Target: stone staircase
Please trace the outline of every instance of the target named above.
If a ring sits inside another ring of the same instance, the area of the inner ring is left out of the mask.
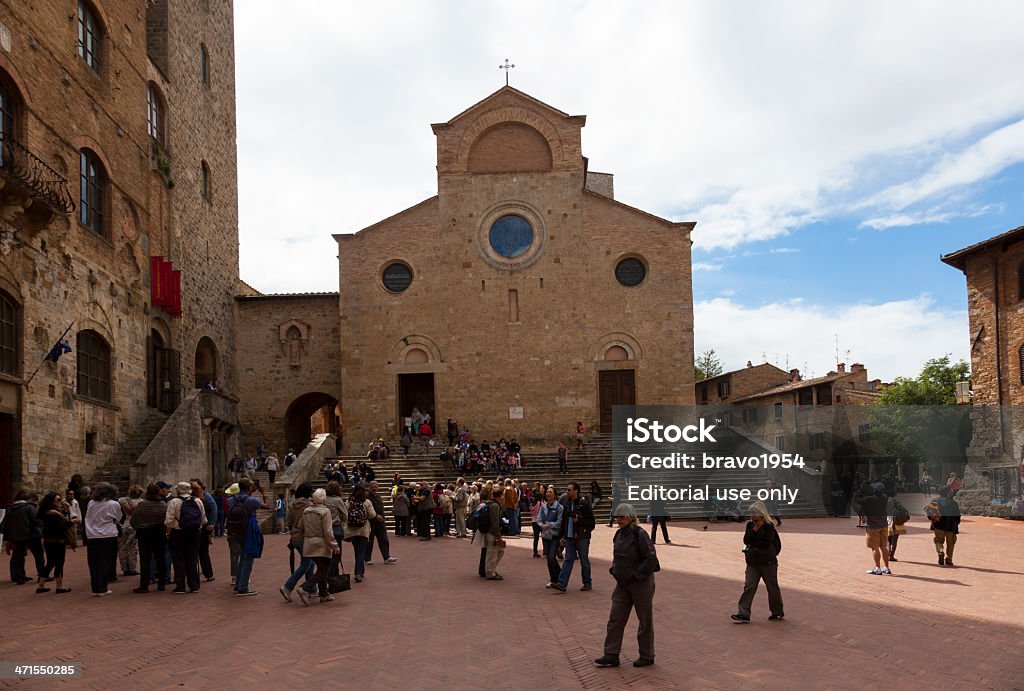
[[[554,484],[561,494],[570,480],[580,481],[584,493],[589,495],[590,481],[597,480],[605,495],[594,510],[598,523],[608,523],[611,509],[611,486],[614,476],[622,470],[612,466],[612,435],[592,435],[580,451],[570,446],[568,459],[569,473],[559,473],[556,448],[533,449],[524,447],[522,454],[525,463],[514,476],[531,487],[538,480],[543,486]],[[393,472],[400,472],[403,482],[454,482],[459,476],[457,471],[446,478],[439,456],[445,445],[440,442],[427,452],[423,452],[419,443],[414,444],[408,457],[403,457],[400,447],[395,439],[390,448],[397,450],[389,459],[370,463],[375,472],[385,510],[389,530],[393,530],[391,491]],[[759,488],[764,486],[769,474],[762,470],[731,470],[727,472],[694,469],[686,471],[685,482],[696,486],[709,485],[712,490],[729,487]],[[710,510],[709,504],[689,502],[666,502],[666,508],[673,519],[706,519]],[[784,516],[815,515],[811,504],[801,498],[792,506],[780,505],[780,513]],[[464,475],[468,483],[480,477],[492,479],[499,475],[497,471],[490,470],[474,475]],[[330,460],[344,460],[350,470],[366,457],[342,456]],[[266,473],[256,473],[262,485],[267,488],[269,481]],[[326,481],[321,473],[313,484],[316,488],[324,486]],[[522,518],[524,527],[530,525],[530,516],[526,513]],[[634,475],[633,484],[640,484]],[[627,501],[624,492],[620,501]],[[636,451],[644,453],[643,446]],[[345,487],[346,495],[351,485]],[[270,503],[275,498],[268,496]]]
[[[143,422],[133,426],[126,436],[125,441],[119,445],[117,451],[88,478],[88,482],[95,484],[99,482],[107,482],[112,484],[119,490],[119,496],[126,495],[129,487],[131,468],[163,427],[167,421],[167,416],[153,410]]]

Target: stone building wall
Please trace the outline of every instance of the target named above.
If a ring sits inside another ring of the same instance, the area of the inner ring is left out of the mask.
[[[237,297],[240,383],[239,388],[239,416],[247,452],[254,453],[256,444],[262,440],[267,442],[269,450],[283,458],[289,447],[287,428],[289,412],[307,422],[321,400],[315,394],[324,394],[337,402],[340,398],[338,294],[312,294],[307,295],[277,295],[243,296]]]
[[[237,245],[233,113],[233,63],[225,57],[217,109],[203,115],[182,81],[190,79],[184,57],[200,28],[227,57],[232,53],[231,3],[218,3],[214,13],[197,18],[195,2],[171,0],[168,40],[170,76],[165,80],[147,58],[146,0],[98,0],[93,6],[102,26],[99,71],[92,70],[77,53],[77,3],[57,0],[28,3],[0,0],[0,24],[10,32],[10,47],[0,46],[0,77],[21,97],[16,138],[67,179],[70,196],[79,205],[79,149],[94,150],[108,175],[103,238],[81,224],[77,211],[36,227],[8,207],[0,223],[0,286],[19,307],[17,374],[0,378],[3,400],[0,409],[13,429],[13,441],[3,452],[12,491],[23,485],[38,489],[64,486],[70,473],[103,478],[102,469],[167,417],[147,405],[147,338],[153,328],[165,332],[172,345],[182,348],[186,389],[197,334],[211,334],[224,354],[233,352],[233,298],[237,269]],[[191,147],[214,149],[225,191],[206,211],[216,222],[204,222],[196,211],[195,187],[184,174],[172,189],[155,170],[147,124],[147,82],[152,79],[161,83],[169,115],[168,143],[180,147],[182,159]],[[67,341],[75,349],[77,331],[94,329],[111,348],[111,401],[91,401],[76,394],[76,351],[63,356],[57,364],[44,363],[29,385],[25,384],[63,330],[73,322]],[[184,314],[178,321],[150,303],[150,256],[157,247],[183,270]],[[225,379],[234,382],[231,357],[225,359]],[[205,264],[208,243],[220,261]]]
[[[693,404],[693,325],[689,231],[693,224],[675,224],[586,189],[580,130],[586,118],[566,115],[507,86],[447,123],[434,125],[438,152],[438,195],[354,235],[339,235],[342,406],[346,450],[361,449],[372,436],[397,434],[400,417],[411,411],[399,409],[399,374],[433,373],[438,427],[451,417],[483,438],[502,436],[540,442],[566,437],[580,419],[592,430],[598,421],[598,373],[605,369],[634,369],[636,400],[649,404]],[[507,213],[530,219],[536,240],[527,253],[508,261],[488,250],[489,223]],[[648,271],[641,285],[627,288],[616,282],[615,267],[625,257],[638,257]],[[413,273],[411,287],[392,294],[382,285],[381,272],[394,261],[406,264]],[[529,142],[524,161],[495,154],[510,149],[494,138],[503,134]],[[604,359],[613,345],[627,352],[627,360]],[[539,150],[537,138],[542,136],[551,154]],[[478,139],[486,149],[480,156],[475,148]]]

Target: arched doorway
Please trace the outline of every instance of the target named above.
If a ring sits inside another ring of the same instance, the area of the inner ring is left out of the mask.
[[[197,346],[195,357],[195,387],[201,389],[206,387],[208,383],[217,381],[218,361],[218,356],[216,347],[212,340],[207,337],[203,337]]]
[[[294,449],[297,455],[316,434],[327,433],[338,434],[339,425],[338,410],[339,401],[331,395],[320,392],[311,392],[297,398],[289,405],[285,418],[285,435],[288,447]]]

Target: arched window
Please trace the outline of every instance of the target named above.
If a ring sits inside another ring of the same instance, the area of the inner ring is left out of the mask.
[[[106,190],[108,182],[106,173],[97,155],[89,149],[81,149],[80,154],[80,223],[102,237],[106,237],[105,208]]]
[[[106,402],[111,401],[111,393],[110,378],[111,372],[111,353],[110,348],[101,336],[92,330],[85,330],[78,333],[76,341],[77,361],[77,393],[82,396]]]
[[[209,55],[205,44],[200,44],[200,72],[201,82],[205,85],[209,85]]]
[[[211,189],[210,170],[209,166],[204,159],[201,163],[200,191],[203,198],[208,201],[211,199]]]
[[[1017,271],[1018,287],[1018,301],[1024,301],[1024,261],[1018,267]]]
[[[217,381],[218,376],[218,355],[216,347],[212,340],[207,337],[203,337],[198,343],[195,355],[195,387],[201,389],[206,388],[209,383]]]
[[[18,369],[19,328],[18,321],[18,311],[17,304],[6,294],[0,291],[0,373],[17,377]]]
[[[161,147],[165,146],[166,114],[166,110],[165,103],[159,88],[154,82],[149,82],[147,88],[147,121],[149,134]]]
[[[78,0],[78,31],[77,48],[79,56],[84,60],[89,67],[98,72],[100,68],[102,30],[94,8],[85,0]]]
[[[10,86],[2,73],[0,73],[0,142],[10,138],[15,138],[15,131],[18,103],[15,90]]]

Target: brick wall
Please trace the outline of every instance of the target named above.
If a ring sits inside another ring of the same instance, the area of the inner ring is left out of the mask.
[[[0,22],[11,32],[11,50],[0,49],[0,68],[20,89],[24,103],[19,134],[32,151],[68,178],[72,197],[78,202],[78,150],[84,146],[97,152],[109,176],[105,238],[79,224],[77,214],[55,217],[44,229],[29,229],[22,214],[6,214],[0,221],[0,286],[21,306],[20,367],[17,376],[2,381],[21,390],[16,405],[7,410],[14,417],[15,439],[10,460],[14,486],[63,487],[73,471],[89,475],[123,448],[159,413],[147,406],[147,337],[153,329],[165,332],[171,346],[182,350],[183,384],[189,387],[195,346],[201,334],[211,336],[220,348],[225,383],[234,386],[233,296],[237,274],[237,217],[235,196],[234,109],[231,3],[221,3],[209,14],[198,14],[193,2],[171,0],[167,39],[170,82],[147,58],[147,3],[143,0],[105,0],[96,7],[104,32],[98,73],[76,55],[77,3],[61,0],[41,0],[30,4],[0,0]],[[76,354],[65,355],[56,365],[46,362],[28,387],[22,386],[65,327],[73,321],[69,340],[74,348],[76,331],[89,328],[99,333],[111,348],[111,401],[105,405],[76,396]],[[176,321],[150,303],[149,259],[156,249],[183,271],[184,316]],[[168,144],[174,188],[152,166],[152,147],[147,130],[146,85],[152,79],[162,87],[168,109]],[[195,86],[199,36],[217,49],[218,92],[204,96]],[[223,194],[203,205],[190,170],[196,168],[201,151],[214,164]],[[85,454],[86,433],[96,434],[95,453]]]

